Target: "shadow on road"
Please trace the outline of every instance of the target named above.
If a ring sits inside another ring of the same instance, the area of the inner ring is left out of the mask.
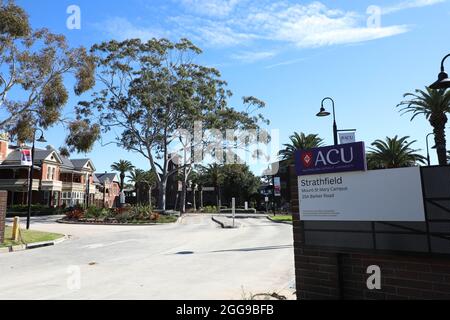
[[[280,245],[278,246],[270,246],[260,247],[248,248],[232,249],[222,250],[210,251],[210,253],[232,252],[241,252],[260,251],[273,250],[288,249],[293,248],[293,245]]]

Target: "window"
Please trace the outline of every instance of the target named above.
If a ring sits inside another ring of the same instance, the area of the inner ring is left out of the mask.
[[[55,180],[56,172],[56,167],[51,166],[47,166],[47,173],[46,180],[52,181]]]

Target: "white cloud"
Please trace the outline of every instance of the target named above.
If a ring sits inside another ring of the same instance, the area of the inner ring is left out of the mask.
[[[445,2],[448,0],[411,0],[407,1],[404,1],[392,6],[382,8],[382,13],[385,14],[395,13],[396,12],[407,9],[425,7]]]
[[[137,26],[129,21],[128,19],[120,17],[113,17],[95,25],[97,29],[98,29],[104,32],[118,40],[123,40],[127,39],[138,38],[144,40],[148,40],[155,37],[158,38],[163,37],[167,37],[168,35],[166,31],[163,31],[157,28],[150,28]]]
[[[268,49],[263,52],[256,53],[248,48],[257,44],[264,44],[266,48],[292,45],[301,48],[312,48],[336,45],[359,43],[398,35],[409,31],[409,27],[402,25],[381,26],[374,28],[367,28],[368,15],[364,12],[359,13],[349,10],[344,10],[337,8],[330,8],[320,2],[316,1],[306,4],[289,2],[289,0],[260,0],[256,1],[244,0],[173,0],[182,5],[185,13],[172,16],[167,16],[158,21],[165,27],[146,27],[135,24],[124,18],[111,18],[98,27],[115,38],[123,39],[128,38],[141,38],[145,40],[155,37],[166,37],[176,39],[187,37],[203,47],[221,48],[242,46],[241,51],[231,57],[237,60],[251,62],[271,58],[276,54]],[[424,7],[440,3],[447,0],[404,0],[395,5],[381,9],[383,13],[391,13],[410,8]]]
[[[284,1],[268,2],[263,2],[256,6],[240,7],[240,10],[236,10],[232,16],[226,19],[185,16],[171,20],[178,25],[178,30],[186,36],[192,35],[206,46],[225,46],[248,45],[250,40],[263,40],[286,43],[305,48],[360,42],[372,40],[397,35],[408,31],[407,27],[402,25],[374,28],[367,28],[366,17],[351,11],[344,11],[336,9],[331,9],[319,2],[313,2],[307,5],[299,4],[293,4]]]
[[[209,16],[220,17],[224,17],[229,15],[234,9],[240,1],[238,0],[180,0],[182,4],[187,10],[195,13]]]
[[[241,52],[230,55],[232,59],[237,60],[244,63],[252,63],[274,57],[277,53],[274,51],[259,51],[255,52],[251,51],[244,51],[246,52]]]

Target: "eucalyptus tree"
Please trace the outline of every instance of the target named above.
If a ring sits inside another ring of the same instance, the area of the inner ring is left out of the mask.
[[[156,173],[156,181],[159,191],[158,207],[162,210],[166,210],[166,190],[169,176],[192,167],[196,157],[190,157],[197,146],[204,150],[209,143],[202,138],[194,145],[185,145],[183,149],[186,154],[181,156],[173,152],[175,144],[192,142],[192,137],[183,137],[179,135],[180,130],[190,133],[195,131],[195,123],[201,122],[204,130],[208,128],[224,129],[247,128],[258,128],[258,122],[262,119],[262,115],[252,115],[247,111],[238,111],[228,105],[228,100],[231,95],[218,70],[194,63],[194,58],[202,52],[186,38],[174,43],[166,39],[152,39],[146,42],[136,39],[131,39],[120,42],[114,41],[104,42],[93,46],[91,52],[96,56],[97,78],[101,88],[93,94],[91,101],[80,101],[77,111],[80,118],[96,118],[103,131],[107,132],[113,129],[117,134],[115,142],[118,146],[128,151],[136,152],[148,160],[150,167]],[[245,105],[260,108],[264,106],[263,102],[253,97],[246,97],[243,101]],[[183,177],[188,177],[190,172],[183,172]]]
[[[95,85],[94,70],[95,66],[93,57],[83,47],[75,48],[70,48],[64,36],[52,33],[46,29],[32,29],[27,13],[12,1],[4,2],[0,0],[0,131],[7,132],[21,141],[29,141],[33,136],[36,125],[45,129],[63,120],[78,136],[78,140],[73,140],[72,148],[81,151],[89,151],[99,134],[99,127],[91,124],[88,119],[64,119],[63,110],[68,100],[69,94],[67,86],[64,82],[67,76],[71,75],[75,78],[74,94],[79,95],[91,88]]]

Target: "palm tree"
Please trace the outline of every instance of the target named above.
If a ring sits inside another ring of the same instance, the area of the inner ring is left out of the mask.
[[[445,127],[448,120],[446,113],[450,112],[450,89],[447,93],[445,89],[439,90],[434,90],[427,87],[425,91],[416,89],[415,94],[411,93],[405,93],[404,98],[411,97],[411,100],[401,102],[397,107],[402,106],[403,115],[409,112],[413,114],[411,121],[418,115],[424,115],[434,129],[435,142],[440,166],[441,165],[447,165]]]
[[[296,131],[290,138],[291,143],[282,145],[286,148],[279,152],[279,154],[282,158],[282,160],[287,160],[290,162],[294,161],[295,154],[297,150],[305,150],[314,148],[322,146],[323,140],[316,134],[312,134],[306,135],[303,133],[298,134]]]
[[[425,163],[426,158],[416,152],[421,150],[412,149],[411,147],[416,141],[407,142],[410,137],[406,136],[399,139],[397,135],[393,138],[386,137],[386,141],[377,140],[371,144],[373,146],[367,156],[369,169],[394,168],[407,167],[414,166],[418,163]]]
[[[210,164],[206,167],[202,167],[202,171],[204,178],[202,178],[212,184],[215,188],[216,189],[217,209],[220,210],[221,202],[221,186],[223,183],[224,178],[223,171],[223,166],[220,165],[216,163],[212,164]]]
[[[140,169],[135,169],[131,171],[129,177],[128,175],[129,182],[133,183],[134,185],[137,199],[137,203],[140,203],[139,195],[141,190],[142,185],[144,185],[148,186],[149,190],[149,202],[151,205],[151,189],[155,186],[156,182],[156,178],[152,170],[148,171],[147,171]]]
[[[111,169],[117,172],[120,172],[120,178],[121,182],[120,186],[122,191],[124,188],[124,184],[127,171],[128,172],[130,172],[135,168],[130,161],[126,160],[121,160],[118,162],[116,162],[111,165]]]

